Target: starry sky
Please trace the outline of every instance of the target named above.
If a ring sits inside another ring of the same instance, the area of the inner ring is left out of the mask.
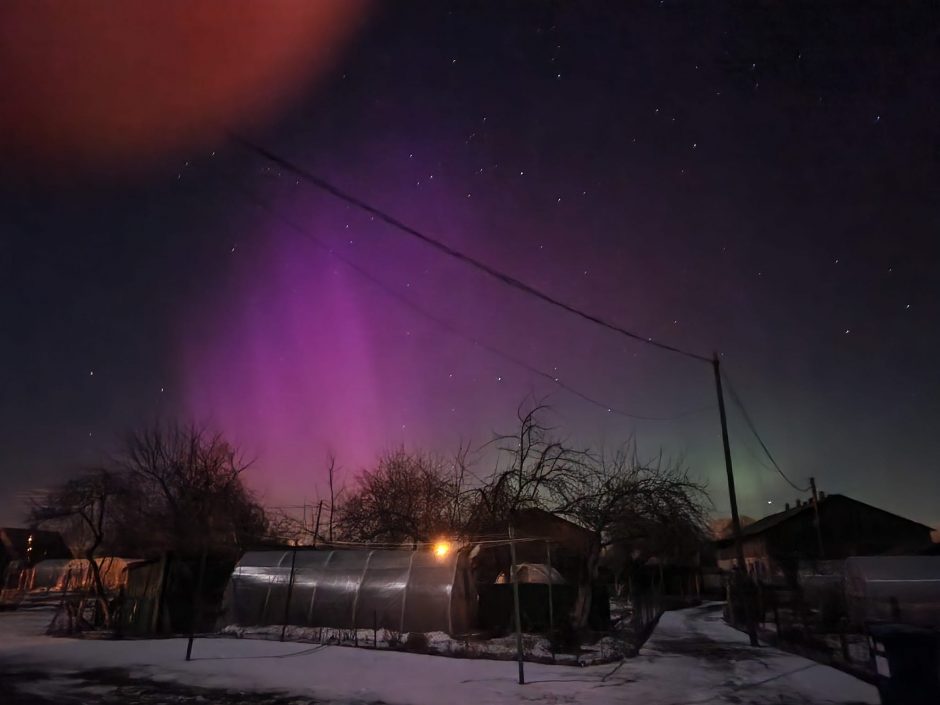
[[[660,341],[709,356],[714,350],[777,463],[798,486],[814,475],[821,490],[855,497],[932,525],[940,524],[940,376],[936,361],[940,335],[940,18],[935,7],[917,4],[589,3],[427,2],[375,6],[320,80],[297,79],[289,98],[248,127],[232,119],[233,129],[429,235],[587,311]],[[220,429],[256,460],[248,481],[267,504],[293,504],[323,488],[326,455],[333,452],[347,479],[399,444],[449,454],[462,442],[480,446],[494,431],[511,430],[520,401],[546,398],[558,433],[582,445],[610,447],[635,436],[641,456],[681,457],[694,475],[708,482],[717,515],[728,514],[728,500],[711,368],[707,364],[623,338],[508,288],[321,191],[230,139],[201,139],[132,169],[82,169],[17,155],[3,165],[0,198],[0,476],[0,524],[21,519],[21,493],[62,479],[79,466],[108,457],[118,433],[158,419],[191,419]],[[741,513],[761,517],[799,496],[774,470],[737,408],[728,407]]]

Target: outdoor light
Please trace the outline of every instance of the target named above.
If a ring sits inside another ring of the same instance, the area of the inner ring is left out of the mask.
[[[433,550],[435,555],[439,558],[443,558],[450,552],[451,548],[450,544],[446,541],[438,541],[434,546]]]

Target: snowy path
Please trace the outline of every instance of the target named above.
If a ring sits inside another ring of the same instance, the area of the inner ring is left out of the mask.
[[[751,650],[745,636],[723,624],[719,604],[667,613],[638,657],[616,665],[581,668],[526,664],[527,686],[516,685],[516,663],[459,659],[349,648],[233,639],[197,640],[193,662],[184,661],[185,639],[110,641],[59,639],[41,636],[48,614],[0,612],[0,701],[26,705],[53,703],[101,703],[119,705],[271,703],[387,703],[395,705],[428,705],[440,703],[499,705],[506,703],[687,705],[732,703],[736,705],[782,705],[840,703],[878,703],[876,689],[845,674],[807,660],[766,647]]]

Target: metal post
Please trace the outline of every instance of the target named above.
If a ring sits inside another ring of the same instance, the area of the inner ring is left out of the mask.
[[[552,564],[551,557],[550,542],[546,540],[546,555],[548,574],[548,604],[549,626],[549,639],[551,651],[554,659],[554,620],[553,609]]]
[[[732,517],[732,523],[735,542],[736,554],[739,568],[738,591],[739,595],[747,575],[742,542],[740,520],[738,511],[729,438],[725,406],[722,387],[719,356],[716,352],[713,359],[713,366],[718,402],[723,448],[724,453]],[[758,646],[756,629],[750,609],[745,595],[745,611],[748,634],[751,646]]]
[[[201,618],[202,594],[202,589],[207,558],[207,546],[203,548],[200,562],[195,593],[194,596],[194,613],[192,617],[190,633],[186,653],[186,661],[190,661],[194,641],[197,622]]]
[[[509,540],[511,563],[510,572],[512,584],[514,605],[516,636],[518,667],[518,684],[525,684],[524,673],[523,646],[519,594],[516,561],[515,538],[513,525],[510,520],[509,527]]]
[[[283,623],[280,641],[284,642],[289,616],[289,611],[295,577],[295,568],[297,551],[296,546],[292,552],[290,572],[285,603]]]

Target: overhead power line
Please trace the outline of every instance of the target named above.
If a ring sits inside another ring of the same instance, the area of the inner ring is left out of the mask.
[[[732,400],[739,410],[748,427],[760,445],[773,467],[790,486],[797,491],[805,493],[811,490],[810,486],[805,487],[801,487],[795,484],[783,471],[762,439],[736,391],[730,379],[726,373],[721,373],[727,384],[728,390]]]
[[[473,267],[506,285],[528,294],[565,311],[634,340],[651,346],[711,364],[710,358],[638,334],[560,300],[513,276],[500,271],[408,225],[378,208],[350,194],[304,168],[239,135],[233,135],[233,139],[247,149],[276,164],[329,194],[370,214],[396,229],[413,237],[457,260]]]
[[[326,243],[310,233],[308,229],[276,210],[273,206],[241,184],[233,181],[234,185],[257,207],[266,211],[290,228],[296,233],[341,262],[357,274],[370,282],[402,305],[456,336],[465,340],[484,350],[552,383],[567,392],[591,404],[608,412],[636,420],[655,421],[670,421],[710,410],[715,406],[710,405],[688,410],[669,416],[655,416],[632,413],[603,402],[564,382],[558,377],[536,367],[517,357],[481,341],[469,335],[445,320],[419,306],[389,285],[353,261],[337,252]]]

